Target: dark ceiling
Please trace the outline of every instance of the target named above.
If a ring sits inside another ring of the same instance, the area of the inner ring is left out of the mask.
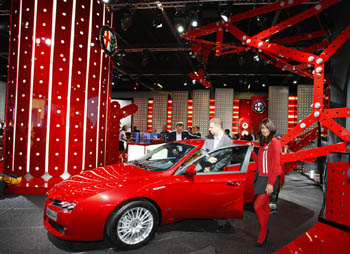
[[[312,84],[312,79],[303,78],[290,72],[286,72],[266,63],[262,60],[258,61],[254,60],[255,54],[249,51],[238,54],[230,54],[222,56],[215,56],[214,48],[206,62],[198,58],[192,58],[189,43],[181,38],[175,27],[179,15],[183,14],[190,23],[189,17],[195,12],[198,16],[199,26],[205,25],[220,20],[222,12],[227,12],[233,15],[274,2],[273,0],[257,1],[250,0],[220,1],[158,1],[162,3],[163,11],[159,8],[156,1],[129,1],[121,0],[112,2],[111,7],[115,13],[114,27],[117,35],[118,51],[115,57],[114,83],[113,91],[149,90],[177,90],[206,88],[200,84],[193,84],[188,77],[189,73],[204,67],[206,71],[208,80],[212,83],[212,88],[232,87],[237,91],[267,91],[267,85],[283,85],[290,86],[292,93],[296,91],[295,79],[299,84]],[[254,35],[315,5],[318,1],[309,1],[304,4],[299,5],[279,11],[274,12],[235,23],[241,30],[249,35]],[[322,13],[296,25],[270,38],[275,39],[320,30],[321,26],[328,34],[329,24],[327,10]],[[285,46],[301,49],[312,45],[321,39],[301,42]],[[225,34],[224,42],[239,45],[239,41],[232,36]],[[213,41],[217,40],[214,34],[205,39]],[[154,23],[162,22],[162,28],[155,28]]]
[[[188,78],[188,74],[201,68],[205,69],[208,79],[212,84],[212,88],[231,87],[238,91],[267,91],[268,85],[283,85],[290,86],[292,92],[296,90],[296,86],[292,81],[297,80],[299,84],[312,84],[312,79],[303,78],[292,73],[283,71],[266,63],[262,60],[256,61],[254,53],[250,52],[220,56],[215,56],[213,50],[206,62],[199,58],[191,58],[191,50],[188,41],[182,39],[176,30],[175,23],[181,15],[189,22],[189,16],[198,15],[199,27],[221,19],[220,15],[224,12],[234,15],[250,9],[275,2],[271,0],[238,0],[228,1],[208,0],[184,1],[110,0],[111,8],[114,12],[114,27],[117,37],[118,50],[114,56],[113,91],[156,90],[167,90],[206,89],[203,85],[195,84]],[[308,8],[312,7],[317,1],[310,1],[294,7],[244,20],[235,24],[244,32],[249,35],[253,35],[295,15]],[[332,25],[329,20],[329,13],[336,5],[319,14],[286,30],[271,38],[272,39],[315,31],[323,28],[328,34]],[[0,49],[0,79],[6,81],[7,72],[8,32],[10,0],[0,0],[0,34],[1,38]],[[317,42],[318,41],[306,41],[285,45],[289,47],[300,48],[308,47]],[[238,45],[239,41],[232,36],[224,35],[224,42]],[[161,28],[154,27],[159,22],[163,23]],[[158,3],[162,4],[163,10],[159,9]],[[215,37],[206,38],[215,42]]]

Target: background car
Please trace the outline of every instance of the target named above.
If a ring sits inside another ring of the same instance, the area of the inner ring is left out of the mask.
[[[50,189],[45,205],[44,226],[52,234],[59,238],[80,241],[92,241],[101,240],[105,237],[116,247],[122,249],[132,249],[140,247],[150,241],[158,226],[187,218],[243,218],[243,205],[254,200],[253,182],[256,171],[256,164],[249,158],[254,147],[246,143],[236,144],[207,153],[199,152],[205,140],[187,140],[168,143],[153,150],[138,160],[101,167],[73,176]],[[206,160],[211,156],[217,157],[219,162],[223,157],[226,163],[217,169]]]

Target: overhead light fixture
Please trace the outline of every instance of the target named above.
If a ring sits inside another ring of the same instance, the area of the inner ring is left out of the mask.
[[[197,11],[193,10],[191,11],[190,11],[189,15],[192,28],[193,27],[197,27],[198,25],[198,16]]]
[[[293,84],[297,84],[299,82],[295,79],[293,82]]]
[[[184,82],[184,86],[187,86],[187,82]]]
[[[101,1],[107,4],[109,3],[109,0],[103,0]]]
[[[193,79],[192,82],[193,86],[194,85],[196,84],[196,80]]]
[[[155,16],[153,20],[153,27],[156,28],[162,28],[163,26],[162,17],[160,13],[158,12]]]
[[[266,84],[264,83],[263,82],[262,87],[266,87]]]
[[[226,22],[228,22],[229,18],[231,15],[229,11],[227,10],[225,10],[221,12],[220,17]]]
[[[259,55],[256,55],[253,57],[254,61],[259,62],[260,60],[260,59]]]
[[[176,26],[178,32],[181,33],[185,31],[183,30],[185,30],[183,25],[179,24]]]
[[[186,24],[183,11],[176,11],[175,15],[174,13],[174,18],[175,26],[177,30],[179,33],[183,33],[185,30]]]

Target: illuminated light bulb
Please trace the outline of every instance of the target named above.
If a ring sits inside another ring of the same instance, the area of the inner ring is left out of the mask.
[[[323,61],[323,59],[322,58],[318,58],[316,61],[317,64],[321,64]]]
[[[300,126],[300,127],[304,129],[306,126],[306,124],[305,123],[301,123]]]
[[[312,56],[311,55],[308,59],[309,62],[313,62],[314,61],[314,57]]]
[[[318,111],[314,112],[314,116],[317,117],[321,116],[320,115],[320,113],[321,112]]]
[[[242,38],[242,40],[246,40],[248,38],[244,35]]]
[[[263,46],[263,42],[259,42],[258,45],[258,47],[262,47]]]
[[[249,44],[251,43],[251,39],[247,39],[246,43]]]
[[[317,73],[321,73],[323,69],[321,68],[323,67],[317,67],[316,70]]]
[[[321,104],[318,102],[315,103],[315,108],[317,109],[321,107]]]
[[[320,4],[316,5],[315,8],[316,10],[320,10],[322,7],[322,5]]]

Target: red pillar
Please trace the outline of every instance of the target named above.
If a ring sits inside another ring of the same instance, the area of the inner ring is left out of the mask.
[[[25,176],[24,182],[27,187],[48,187],[48,183],[54,182],[85,170],[105,165],[106,161],[107,120],[109,112],[111,89],[112,59],[100,48],[99,37],[100,30],[103,25],[112,25],[113,16],[111,10],[100,0],[12,0],[11,17],[11,31],[9,49],[9,64],[5,143],[5,172]]]

